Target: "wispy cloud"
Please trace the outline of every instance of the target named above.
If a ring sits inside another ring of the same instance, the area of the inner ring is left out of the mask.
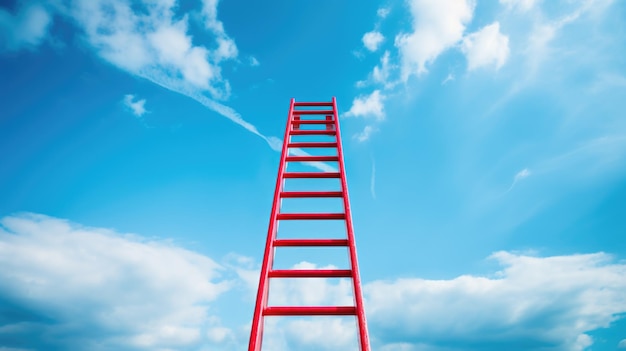
[[[500,31],[500,25],[497,21],[482,28],[476,32],[466,35],[462,41],[461,48],[462,52],[466,55],[468,62],[468,70],[474,70],[481,67],[492,65],[497,69],[503,66],[509,57],[509,40],[507,36],[503,35]]]
[[[360,142],[364,142],[370,139],[371,135],[377,130],[376,128],[370,125],[367,126],[366,125],[362,131],[362,132],[356,134],[352,137],[354,138]]]
[[[618,348],[625,349],[626,349],[626,339],[624,339],[620,341],[618,345]]]
[[[72,2],[56,8],[59,12],[72,18],[85,33],[87,42],[100,57],[122,70],[152,82],[169,90],[186,96],[225,117],[266,141],[272,149],[280,151],[282,142],[279,138],[264,135],[252,124],[247,121],[235,110],[217,101],[227,98],[230,94],[230,83],[221,75],[221,63],[238,57],[238,52],[235,42],[225,32],[222,24],[217,17],[217,1],[204,0],[201,12],[204,25],[212,36],[215,46],[213,50],[194,44],[188,30],[188,16],[176,16],[176,2],[163,1],[141,8],[139,12],[127,2],[122,0],[95,0]],[[141,112],[140,105],[136,105],[137,112]]]
[[[373,118],[377,120],[384,120],[385,117],[383,101],[385,97],[378,89],[367,95],[362,95],[354,99],[350,110],[343,115],[346,117],[356,117]]]
[[[387,7],[382,7],[377,10],[377,16],[381,18],[382,19],[386,18],[389,14],[391,10]]]
[[[500,3],[505,5],[509,8],[511,8],[524,12],[528,11],[535,7],[535,5],[541,0],[500,0]]]
[[[188,30],[188,16],[177,16],[175,12],[176,6],[175,2],[167,1],[158,2],[139,11],[123,0],[94,0],[74,2],[56,8],[59,12],[72,18],[85,33],[87,42],[100,57],[122,70],[152,82],[171,91],[188,97],[237,124],[253,134],[261,138],[275,151],[281,151],[282,142],[279,138],[262,134],[253,124],[245,120],[236,110],[217,101],[227,98],[230,94],[230,83],[221,76],[221,62],[237,58],[238,52],[235,42],[225,32],[222,24],[217,17],[217,1],[204,0],[202,10],[202,17],[206,28],[213,36],[215,49],[211,50],[194,44]],[[144,100],[132,102],[132,98],[126,97],[124,101],[129,101],[131,108],[138,117],[145,113]],[[330,169],[326,165],[314,163],[322,170]],[[255,58],[251,56],[251,64],[258,63]]]
[[[17,9],[17,13],[13,14],[0,7],[0,45],[4,45],[4,47],[0,46],[0,50],[18,50],[24,48],[34,48],[41,44],[48,34],[48,31],[52,23],[52,15],[41,4],[26,2],[18,2]]]
[[[515,175],[512,183],[506,192],[510,192],[518,182],[530,176],[532,174],[531,173],[528,168],[524,168]]]
[[[252,56],[250,56],[249,60],[250,66],[255,67],[260,65],[260,63],[256,57]]]
[[[144,115],[147,111],[146,112],[145,106],[146,100],[144,99],[139,100],[139,99],[135,101],[135,96],[131,94],[127,94],[124,98],[124,102],[127,108],[129,108],[135,116],[140,117]]]
[[[317,161],[312,161],[310,162],[303,162],[303,163],[315,168],[316,168],[324,172],[338,172],[337,168],[334,167],[326,163]],[[303,150],[298,148],[290,148],[289,151],[291,155],[298,156],[310,156],[312,155]]]
[[[449,82],[454,80],[455,78],[455,76],[451,73],[449,73],[446,77],[441,83],[443,85],[447,84]]]

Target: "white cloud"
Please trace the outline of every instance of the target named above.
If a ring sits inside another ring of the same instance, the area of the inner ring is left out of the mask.
[[[505,193],[507,193],[511,191],[519,181],[526,178],[532,174],[528,168],[525,168],[515,174],[514,178],[510,186],[506,191]]]
[[[363,37],[362,36],[362,41],[364,45],[368,50],[373,52],[377,50],[380,46],[384,40],[384,36],[379,32],[377,31],[373,31],[371,32],[365,33]]]
[[[489,257],[501,265],[502,269],[484,276],[464,275],[448,280],[433,280],[410,278],[372,282],[363,285],[371,337],[375,347],[390,351],[455,350],[518,349],[522,344],[524,350],[582,351],[593,344],[593,339],[588,333],[596,329],[609,327],[620,315],[626,312],[626,262],[617,262],[609,255],[602,253],[541,257],[505,252],[498,252]],[[269,327],[269,341],[276,350],[301,349],[306,350],[355,345],[335,345],[348,338],[313,340],[310,333],[302,333],[302,326],[315,335],[335,335],[327,329],[329,324],[346,335],[353,334],[357,325],[319,319],[305,322],[277,322]],[[330,279],[319,279],[299,283],[281,279],[271,293],[280,295],[274,304],[317,305],[339,305],[350,304],[351,285],[330,284]],[[291,268],[316,269],[316,265],[304,262]]]
[[[381,58],[381,62],[379,66],[375,66],[372,73],[372,78],[374,82],[386,85],[388,85],[388,83],[390,72],[390,67],[389,58],[390,54],[387,50]]]
[[[377,16],[383,19],[387,17],[389,15],[390,11],[390,9],[388,8],[379,8],[377,11]]]
[[[18,50],[22,48],[33,48],[39,46],[48,34],[48,30],[52,23],[52,16],[42,5],[38,4],[21,5],[16,14],[13,15],[0,7],[0,49],[14,50]]]
[[[468,59],[468,70],[473,70],[480,67],[492,65],[497,69],[501,68],[508,59],[510,51],[508,45],[509,41],[508,37],[500,33],[500,25],[498,21],[484,27],[478,31],[470,34],[465,37],[462,42],[461,49]]]
[[[315,317],[308,318],[288,318],[266,319],[266,323],[263,343],[264,349],[280,351],[295,350],[311,351],[316,350],[357,350],[356,339],[356,324],[352,318]],[[353,299],[352,282],[348,279],[306,278],[308,279],[276,279],[272,281],[268,305],[273,306],[322,306],[350,306],[354,304]],[[321,266],[307,262],[300,262],[289,269],[337,269],[333,265]]]
[[[513,8],[518,9],[523,12],[525,12],[529,10],[534,8],[535,6],[540,0],[500,0],[500,3],[508,7],[509,8]]]
[[[526,168],[517,173],[514,178],[515,183],[516,182],[529,176],[532,173]]]
[[[443,80],[441,84],[444,85],[451,81],[452,81],[456,78],[455,77],[452,73],[449,73],[444,80]]]
[[[465,275],[449,280],[398,279],[392,282],[382,281],[367,284],[365,288],[368,305],[368,318],[374,330],[378,330],[385,343],[424,343],[431,346],[461,345],[464,350],[472,349],[470,345],[479,345],[483,348],[507,349],[524,344],[528,345],[524,350],[542,350],[548,348],[556,350],[583,350],[593,342],[592,338],[586,333],[595,329],[608,327],[618,314],[626,312],[626,296],[622,293],[626,287],[626,264],[614,262],[611,256],[603,253],[579,255],[544,257],[533,257],[505,252],[498,252],[491,257],[505,267],[491,277]]]
[[[384,120],[385,118],[384,108],[383,101],[385,97],[380,92],[380,90],[375,90],[369,95],[363,95],[358,97],[353,100],[353,103],[349,111],[344,114],[345,117],[366,117],[364,118],[372,117],[380,121]]]
[[[621,348],[626,349],[626,339],[624,339],[620,341],[618,345],[618,348]]]
[[[128,73],[141,77],[174,92],[190,97],[206,107],[225,117],[266,141],[272,149],[280,151],[278,145],[282,143],[278,138],[261,134],[255,126],[244,120],[237,111],[216,101],[230,96],[230,83],[221,76],[221,63],[226,60],[235,59],[238,55],[236,44],[225,32],[222,24],[217,18],[217,0],[204,0],[202,4],[202,16],[206,29],[210,31],[214,42],[213,49],[194,44],[192,36],[188,32],[188,16],[174,13],[177,6],[175,0],[160,0],[146,5],[138,4],[132,6],[126,0],[74,0],[65,7],[58,7],[60,12],[72,18],[85,32],[87,42],[100,57]]]
[[[372,84],[378,84],[382,85],[386,89],[390,89],[398,83],[396,82],[390,82],[391,71],[397,67],[390,63],[390,51],[385,51],[380,60],[380,64],[375,66],[370,74],[366,80],[357,81],[355,85],[358,88],[362,88]]]
[[[250,61],[250,65],[254,67],[259,66],[260,64],[260,63],[256,57],[252,56],[250,56],[249,61]]]
[[[177,20],[174,11],[175,1],[161,1],[144,8],[145,12],[135,12],[128,2],[120,0],[107,1],[97,0],[95,1],[75,1],[67,11],[85,31],[89,43],[101,57],[122,69],[136,75],[143,76],[158,72],[200,91],[207,91],[215,98],[226,98],[229,93],[228,84],[221,76],[219,62],[226,58],[233,58],[236,54],[234,43],[226,37],[224,31],[214,30],[213,35],[218,48],[213,51],[193,44],[192,38],[188,33],[187,15]]]
[[[127,94],[124,98],[124,102],[127,107],[132,111],[135,116],[140,117],[148,111],[145,110],[145,106],[146,100],[144,99],[133,101],[135,100],[135,96],[131,94]]]
[[[355,135],[354,134],[354,138],[358,140],[360,142],[364,142],[368,140],[371,136],[377,129],[372,126],[368,126],[370,125],[364,127],[363,131]]]
[[[409,0],[410,10],[413,17],[413,32],[409,34],[404,33],[396,36],[395,44],[398,48],[401,58],[401,77],[404,82],[412,75],[427,72],[426,64],[433,62],[443,51],[453,46],[462,38],[465,26],[472,18],[475,5],[474,0],[443,0],[439,1],[417,0]]]
[[[268,305],[281,306],[289,305],[296,306],[344,305],[352,305],[353,303],[351,282],[347,279],[311,278],[305,279],[277,279],[272,281],[272,289],[269,298]],[[313,263],[303,261],[291,267],[291,269],[338,269],[331,265],[319,267]],[[331,285],[331,281],[337,283]]]
[[[29,310],[46,318],[21,320],[19,316],[12,323],[27,323],[31,335],[16,331],[23,343],[29,343],[36,349],[50,349],[53,345],[60,346],[64,339],[47,340],[42,336],[70,334],[78,338],[85,335],[96,335],[90,341],[80,340],[80,347],[89,349],[166,348],[180,349],[207,342],[205,330],[210,303],[229,289],[230,283],[220,278],[223,268],[209,258],[165,242],[144,240],[138,237],[104,229],[83,227],[67,221],[34,214],[3,217],[0,228],[0,300],[13,297],[3,301],[6,310]],[[63,349],[76,349],[77,345],[63,344]]]

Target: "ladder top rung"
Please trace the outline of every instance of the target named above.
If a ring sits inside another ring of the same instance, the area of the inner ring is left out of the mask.
[[[304,130],[301,129],[297,130],[293,130],[289,131],[290,135],[328,135],[333,136],[331,135],[336,135],[336,130]]]
[[[345,219],[345,213],[280,213],[276,215],[278,220],[341,220]]]
[[[273,242],[275,247],[337,247],[348,246],[349,244],[348,239],[277,239]]]
[[[292,115],[334,115],[334,111],[332,110],[294,110]]]
[[[283,269],[279,270],[273,270],[269,271],[269,277],[274,278],[348,278],[352,277],[352,271],[348,269],[313,269],[309,270],[287,269]]]
[[[294,124],[334,124],[334,120],[330,119],[332,120],[292,120],[291,123]]]
[[[287,306],[285,307],[279,306],[267,307],[263,310],[263,314],[267,316],[335,316],[356,315],[356,308],[352,306]]]
[[[338,156],[316,156],[310,155],[312,156],[287,156],[286,159],[287,162],[301,162],[320,161],[335,161],[335,162],[339,160]]]
[[[304,107],[323,106],[332,107],[332,102],[295,102],[294,106],[297,107]]]
[[[330,198],[343,197],[343,191],[284,191],[280,193],[280,197],[283,198]]]
[[[287,147],[290,148],[336,148],[338,143],[334,142],[294,142],[292,143],[288,143]]]
[[[283,178],[340,178],[340,175],[341,176],[339,172],[286,172],[283,174]]]

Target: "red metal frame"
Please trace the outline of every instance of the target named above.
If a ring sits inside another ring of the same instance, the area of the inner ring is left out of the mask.
[[[357,259],[356,246],[351,214],[337,111],[336,100],[334,96],[331,102],[297,102],[291,98],[286,130],[284,137],[273,203],[255,307],[248,351],[260,351],[263,337],[264,316],[356,316],[359,344],[360,351],[370,351],[370,347]],[[351,278],[353,283],[354,297],[354,306],[267,306],[270,278]],[[348,247],[351,269],[287,269],[273,270],[273,261],[276,247]],[[346,225],[346,239],[276,239],[279,220],[343,220]],[[343,198],[344,213],[280,213],[281,198],[318,198],[327,197]],[[341,191],[283,191],[284,180],[294,178],[339,178],[341,183]],[[329,161],[338,163],[338,172],[286,172],[286,162],[309,162],[312,161]],[[288,156],[288,148],[310,148],[337,148],[337,156]],[[293,135],[327,135],[336,137],[336,142],[290,142]],[[296,110],[295,107],[332,107],[332,110]],[[324,119],[303,120],[300,115],[324,115]],[[300,125],[325,125],[324,129],[313,130],[309,129],[302,129]]]

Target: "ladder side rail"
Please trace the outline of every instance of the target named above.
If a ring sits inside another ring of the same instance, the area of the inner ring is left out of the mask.
[[[280,195],[284,182],[283,176],[286,168],[286,160],[290,138],[290,133],[292,117],[295,103],[295,98],[291,98],[287,124],[284,136],[278,173],[271,213],[267,239],[264,253],[264,257],[261,269],[254,313],[248,351],[260,351],[263,337],[263,326],[264,322],[263,311],[267,304],[269,289],[269,272],[273,265],[274,251],[274,247],[273,243],[275,239],[277,231],[277,220],[281,199]]]
[[[336,98],[333,96],[332,101],[337,144],[337,149],[339,172],[341,175],[341,186],[343,194],[343,199],[348,242],[349,242],[349,254],[351,263],[353,286],[354,290],[355,304],[357,315],[360,349],[362,351],[370,351],[369,339],[363,302],[363,297],[358,266],[355,238],[353,228],[348,192],[344,162],[342,145],[338,117]]]

